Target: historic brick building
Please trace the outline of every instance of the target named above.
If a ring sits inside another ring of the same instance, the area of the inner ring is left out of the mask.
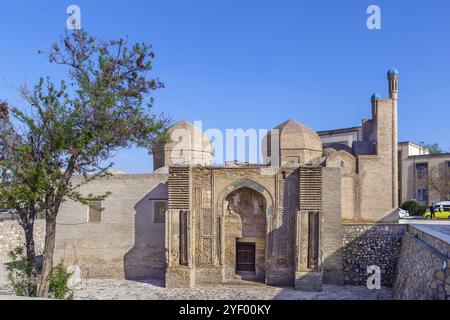
[[[90,277],[124,277],[130,279],[165,277],[167,287],[190,287],[198,285],[259,281],[267,284],[292,285],[301,290],[320,290],[322,283],[342,284],[346,278],[343,257],[343,241],[346,224],[370,224],[393,223],[397,222],[398,183],[397,99],[398,89],[398,72],[392,69],[388,72],[389,98],[372,97],[372,119],[363,121],[360,136],[351,147],[338,143],[324,146],[319,135],[311,129],[293,120],[282,123],[269,133],[264,141],[276,153],[269,156],[279,158],[279,163],[253,164],[232,163],[224,166],[213,166],[211,144],[206,135],[187,121],[178,122],[171,129],[172,143],[154,148],[154,173],[146,175],[130,175],[120,174],[88,184],[82,192],[97,192],[111,191],[112,195],[101,203],[86,207],[72,202],[65,203],[58,219],[57,254],[66,261],[76,260]],[[99,206],[106,208],[103,212],[98,211]]]

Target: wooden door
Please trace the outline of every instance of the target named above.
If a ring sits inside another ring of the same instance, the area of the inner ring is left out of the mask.
[[[236,272],[256,272],[255,266],[256,258],[256,248],[255,243],[236,242]]]

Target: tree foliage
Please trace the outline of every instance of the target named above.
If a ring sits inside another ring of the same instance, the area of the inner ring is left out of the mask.
[[[430,154],[439,154],[443,152],[438,143],[431,143],[427,144],[424,144],[423,147],[429,150]]]
[[[448,167],[447,163],[443,163],[441,169],[439,166],[431,168],[428,173],[428,185],[431,193],[438,195],[440,199],[446,201],[450,201],[450,180],[447,173]]]
[[[12,107],[5,102],[0,102],[0,206],[18,210],[21,226],[32,230],[35,215],[40,212],[46,215],[46,234],[41,282],[39,288],[39,296],[46,295],[52,268],[56,219],[61,203],[69,198],[82,203],[105,198],[109,194],[93,195],[82,195],[78,188],[94,179],[108,175],[108,170],[112,165],[109,160],[117,150],[134,146],[151,150],[154,143],[166,141],[165,131],[171,120],[162,114],[153,114],[151,92],[164,86],[160,80],[149,76],[155,54],[150,45],[143,43],[129,44],[127,39],[104,41],[91,36],[81,29],[67,34],[47,51],[39,52],[49,58],[50,63],[66,67],[67,79],[56,84],[49,78],[41,78],[34,87],[23,86],[19,91],[29,109]],[[79,183],[72,184],[74,174],[85,178]]]
[[[426,207],[421,206],[418,202],[411,200],[403,203],[401,207],[404,210],[408,211],[411,216],[419,216],[423,215],[426,211]]]

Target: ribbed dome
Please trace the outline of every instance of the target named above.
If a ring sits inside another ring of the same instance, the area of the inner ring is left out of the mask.
[[[192,148],[198,148],[198,151],[211,151],[211,142],[207,135],[203,133],[201,129],[195,126],[190,122],[186,120],[181,120],[173,125],[168,129],[168,133],[169,133],[172,139],[171,143],[176,143],[175,139],[179,139],[180,136],[185,136],[183,133],[190,136],[192,140]],[[194,145],[194,140],[192,139],[198,140],[195,142],[199,145]],[[200,144],[200,138],[202,142]]]
[[[322,152],[322,145],[321,140],[318,134],[312,129],[294,120],[289,119],[274,128],[280,130],[279,134],[280,136],[280,149],[303,149]]]
[[[277,163],[282,166],[294,164],[306,164],[311,162],[322,156],[322,143],[318,134],[310,128],[294,120],[287,120],[274,128],[263,140],[262,151],[263,149],[264,162],[273,164]],[[275,155],[278,159],[274,159]],[[276,155],[274,153],[276,149]]]
[[[167,130],[170,137],[171,141],[164,145],[156,145],[153,150],[154,170],[155,170],[161,167],[177,164],[204,165],[211,165],[212,161],[212,147],[211,142],[207,135],[203,133],[201,129],[195,126],[190,122],[186,120],[183,120],[176,123]]]

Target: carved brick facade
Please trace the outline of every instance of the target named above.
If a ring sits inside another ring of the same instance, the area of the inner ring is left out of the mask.
[[[86,223],[86,207],[70,202],[65,203],[58,218],[57,255],[68,257],[66,247],[73,247],[74,255],[97,277],[124,277],[130,279],[139,279],[157,276],[165,278],[167,287],[184,287],[257,281],[272,285],[289,285],[301,290],[320,290],[323,283],[343,284],[345,276],[343,258],[344,224],[395,222],[397,197],[397,74],[390,72],[388,76],[390,86],[389,99],[374,97],[372,101],[372,119],[363,121],[360,139],[351,147],[336,146],[324,148],[319,136],[314,130],[293,120],[284,121],[264,138],[272,153],[264,164],[254,165],[233,163],[222,166],[212,166],[211,142],[203,133],[187,121],[181,121],[169,130],[173,142],[164,146],[156,146],[154,150],[155,172],[149,175],[120,175],[87,184],[81,192],[113,191],[113,195],[105,200],[100,223]],[[378,242],[377,238],[368,236],[364,240]],[[363,260],[351,264],[364,265]],[[272,150],[278,141],[278,150]]]
[[[235,283],[243,280],[258,281],[273,285],[291,285],[298,284],[303,289],[320,289],[322,281],[318,272],[322,267],[324,259],[319,256],[320,251],[321,225],[325,218],[322,214],[322,170],[333,170],[321,167],[276,168],[270,174],[261,172],[262,166],[245,166],[234,167],[174,166],[169,168],[169,208],[166,229],[166,239],[169,261],[166,277],[166,286],[171,287],[181,287],[209,283]],[[240,257],[237,249],[240,243],[251,244],[254,248],[254,258],[244,255]],[[189,185],[172,192],[172,184],[177,185],[181,171]],[[171,203],[179,203],[180,194],[184,195],[188,191],[190,201],[182,207]],[[187,264],[179,258],[180,252],[188,252]],[[328,214],[340,217],[339,206]],[[302,283],[301,278],[315,278],[314,284],[311,280]],[[190,233],[186,241],[182,241],[184,232]],[[187,225],[180,222],[187,213]],[[239,270],[240,260],[247,270]],[[342,241],[337,236],[334,241]]]

